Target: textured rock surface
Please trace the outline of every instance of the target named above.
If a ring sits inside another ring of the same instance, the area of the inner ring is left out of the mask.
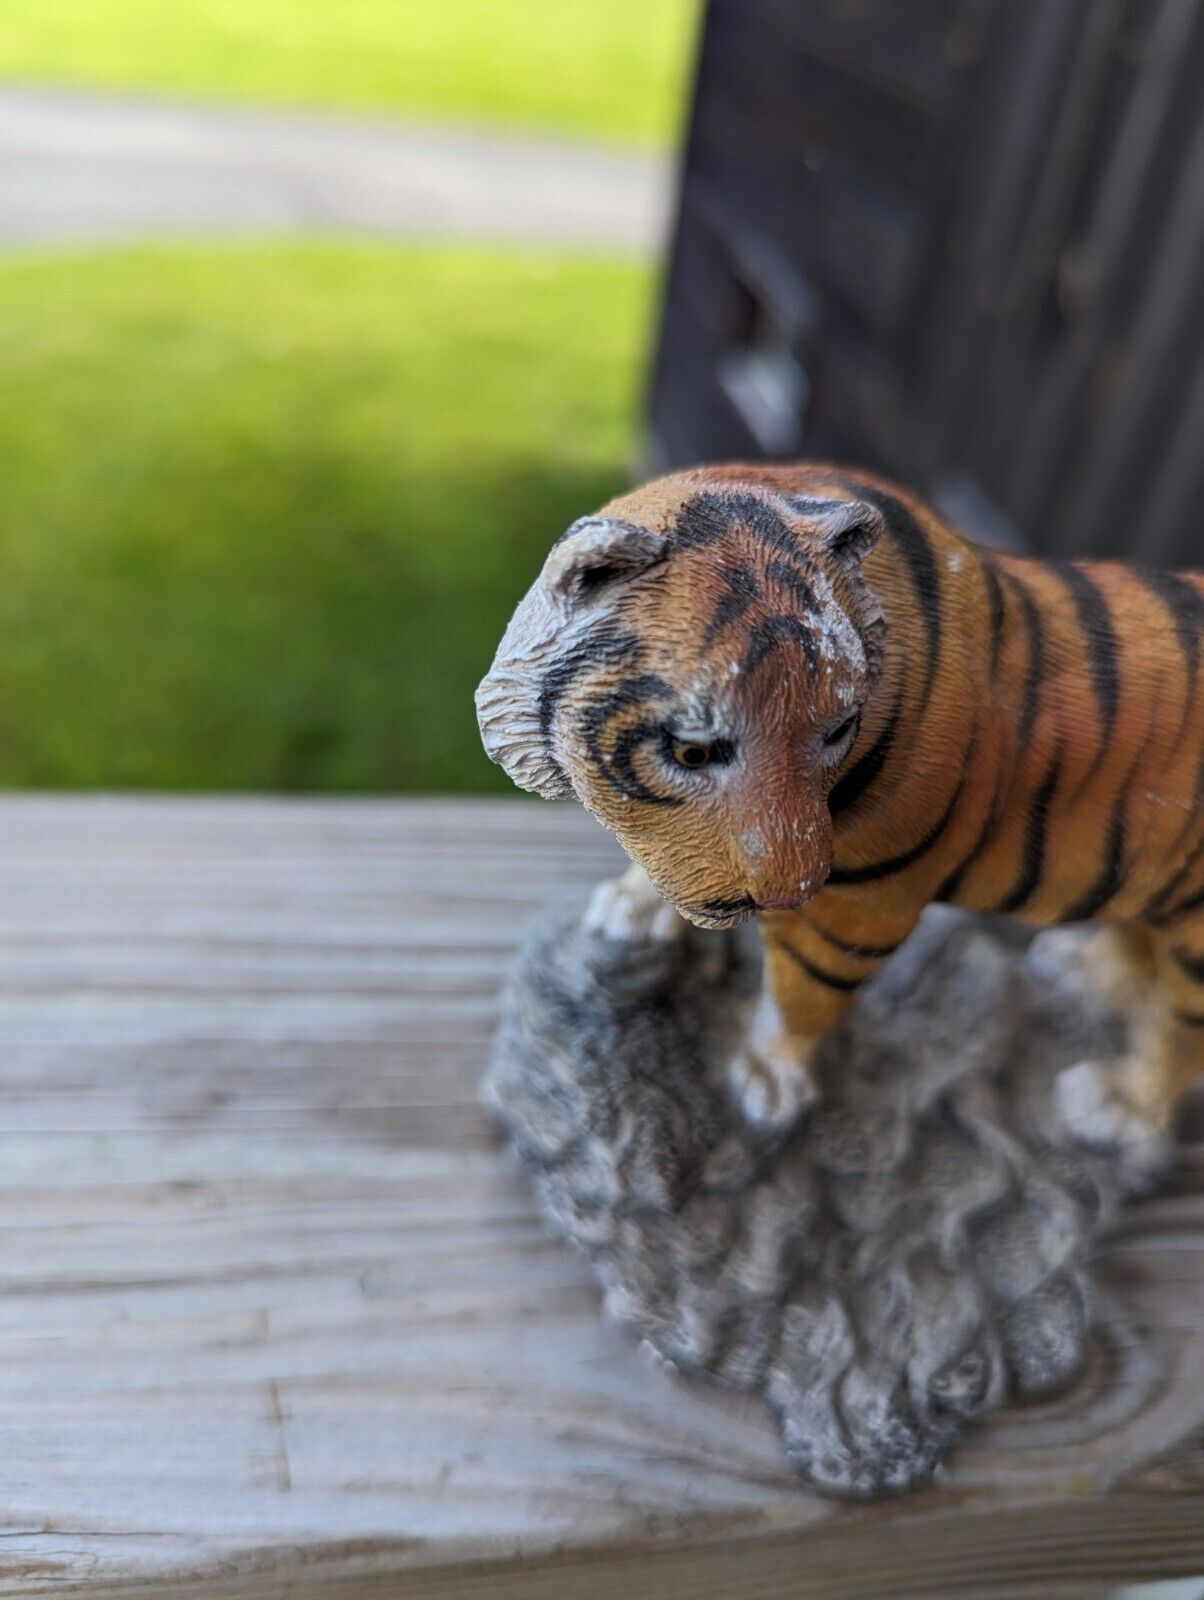
[[[671,936],[616,938],[585,926],[579,913],[550,913],[534,932],[507,995],[485,1093],[527,1164],[554,1225],[589,1253],[612,1313],[632,1323],[668,1361],[761,1393],[777,1413],[790,1462],[826,1489],[855,1495],[903,1487],[931,1473],[968,1422],[1013,1394],[1058,1386],[1077,1366],[1091,1319],[1090,1241],[1127,1193],[1151,1182],[1165,1153],[1153,1139],[1126,1150],[1086,1150],[1060,1130],[1053,1091],[1058,1073],[1077,1062],[1118,1053],[1124,1026],[1089,1000],[1076,975],[1079,934],[1060,930],[1029,941],[1012,927],[933,909],[915,936],[862,995],[817,1062],[820,1102],[803,1124],[776,1139],[749,1128],[730,1100],[724,1069],[756,995],[759,960],[755,935],[701,933],[681,923]]]

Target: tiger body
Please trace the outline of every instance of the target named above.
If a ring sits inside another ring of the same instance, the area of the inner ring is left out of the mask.
[[[804,1101],[811,1051],[934,900],[1018,917],[1035,924],[1097,920],[1111,929],[1098,943],[1091,979],[1135,1018],[1131,1056],[1067,1075],[1066,1114],[1093,1138],[1161,1124],[1204,1058],[1204,709],[1198,689],[1204,637],[1204,575],[1148,572],[1116,563],[1058,563],[982,550],[906,490],[867,474],[809,464],[707,468],[662,479],[614,502],[548,558],[539,617],[520,612],[479,695],[487,744],[520,781],[544,793],[577,792],[684,917],[713,928],[758,916],[766,950],[767,993],[736,1071],[752,1109],[789,1115]]]

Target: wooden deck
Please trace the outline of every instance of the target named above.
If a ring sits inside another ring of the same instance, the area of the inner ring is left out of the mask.
[[[872,1600],[943,1596],[1099,1600],[1115,1583],[1204,1572],[1204,1142],[1189,1146],[1171,1188],[1128,1218],[1107,1249],[1108,1333],[1071,1395],[1003,1414],[976,1434],[941,1484],[883,1506],[851,1507],[814,1498],[784,1471],[773,1427],[757,1405],[671,1381],[619,1330],[603,1324],[584,1264],[545,1236],[522,1179],[499,1149],[475,1099],[499,981],[525,917],[551,893],[585,886],[617,861],[611,843],[577,810],[536,804],[54,799],[0,800],[0,1035],[5,1091],[0,1136],[0,1594],[198,1597],[666,1597],[670,1600]]]

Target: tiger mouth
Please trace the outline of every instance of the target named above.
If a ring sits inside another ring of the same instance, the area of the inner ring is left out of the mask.
[[[724,931],[736,928],[754,917],[760,908],[752,896],[746,895],[733,899],[718,899],[679,908],[684,916],[698,927],[711,931]]]

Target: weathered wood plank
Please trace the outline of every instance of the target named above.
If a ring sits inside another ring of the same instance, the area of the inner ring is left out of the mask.
[[[807,1597],[1102,1595],[1109,1582],[1204,1570],[1204,1144],[1192,1145],[1171,1188],[1127,1217],[1108,1246],[1106,1330],[1088,1370],[1067,1396],[1005,1413],[974,1437],[942,1484],[884,1507],[844,1507],[816,1499],[783,1471],[775,1432],[755,1404],[669,1379],[599,1315],[585,1267],[544,1234],[522,1180],[499,1150],[475,1100],[497,989],[523,920],[548,894],[578,891],[618,862],[613,845],[576,809],[523,804],[8,798],[0,802],[0,1025],[6,1091],[0,1127],[0,1590],[3,1594],[241,1596],[509,1595]]]

